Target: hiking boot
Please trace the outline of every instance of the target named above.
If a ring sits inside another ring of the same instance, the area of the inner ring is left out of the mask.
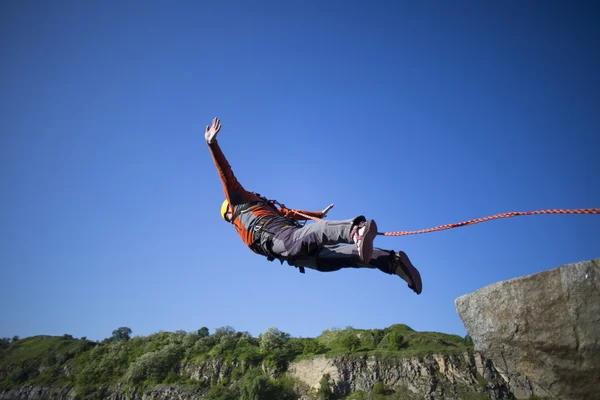
[[[422,283],[420,274],[416,268],[412,264],[407,255],[402,251],[393,254],[393,265],[392,269],[394,273],[400,277],[408,283],[408,287],[413,290],[416,294],[420,294],[422,290]]]
[[[359,256],[365,264],[369,263],[372,257],[373,251],[373,242],[377,234],[377,226],[374,220],[370,220],[366,221],[362,221],[356,225],[353,226],[350,235],[351,239],[357,246]]]

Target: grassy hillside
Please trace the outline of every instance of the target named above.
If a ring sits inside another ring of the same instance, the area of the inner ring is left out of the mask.
[[[384,357],[402,358],[432,354],[448,354],[472,351],[472,343],[458,336],[432,332],[417,332],[405,325],[394,325],[384,329],[367,330],[350,328],[327,330],[315,338],[295,338],[273,327],[256,338],[245,332],[237,332],[231,327],[219,328],[211,335],[205,327],[196,332],[162,332],[144,337],[114,337],[98,343],[65,335],[61,337],[37,336],[6,343],[0,349],[0,389],[16,388],[23,385],[64,386],[75,387],[81,399],[99,398],[117,384],[121,384],[126,388],[147,388],[163,383],[205,388],[211,399],[251,398],[243,394],[249,391],[262,391],[264,398],[293,399],[292,382],[284,379],[273,380],[264,374],[265,370],[283,376],[289,362],[318,355],[332,357],[340,355],[369,354]],[[230,365],[229,376],[224,379],[210,378],[193,379],[190,372],[209,364],[215,360]]]

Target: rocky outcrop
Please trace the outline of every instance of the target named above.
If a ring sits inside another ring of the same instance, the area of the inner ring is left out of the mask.
[[[203,395],[205,392],[199,389],[185,388],[173,385],[160,385],[146,391],[134,390],[128,393],[124,393],[123,391],[119,390],[111,394],[106,400],[200,400],[204,399]]]
[[[107,394],[101,397],[106,400],[202,400],[204,392],[200,389],[185,388],[172,385],[160,385],[145,391],[135,389],[129,390],[124,390],[120,387],[109,390]],[[31,386],[27,386],[19,389],[9,390],[0,393],[0,400],[73,400],[77,399],[76,390],[71,388],[58,388]]]
[[[600,259],[566,265],[551,270],[490,285],[475,292],[456,299],[455,305],[468,333],[472,337],[476,350],[493,361],[499,372],[503,375],[517,399],[525,399],[533,396],[562,399],[598,399],[600,395],[600,313]]]
[[[389,390],[401,390],[418,398],[431,399],[458,399],[469,393],[481,393],[483,398],[498,399],[509,399],[513,398],[501,377],[496,371],[493,364],[478,354],[472,355],[466,353],[462,355],[448,356],[437,355],[400,359],[369,356],[342,356],[334,358],[317,357],[292,363],[288,369],[288,374],[303,382],[300,392],[306,394],[319,388],[321,379],[328,374],[330,378],[330,384],[337,395],[346,395],[359,390],[369,392],[376,383],[383,383]]]
[[[184,371],[193,379],[204,385],[209,385],[214,384],[223,379],[230,376],[233,370],[238,364],[236,363],[226,362],[220,358],[215,358],[199,363],[190,364],[181,368]]]
[[[33,386],[25,386],[18,389],[7,390],[0,392],[0,400],[45,400],[49,399],[68,400],[74,400],[76,393],[74,389],[70,388],[47,387]]]

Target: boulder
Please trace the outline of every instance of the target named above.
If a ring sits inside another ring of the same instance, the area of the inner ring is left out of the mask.
[[[455,304],[457,311],[474,343],[475,350],[493,361],[496,368],[508,383],[516,399],[526,399],[532,396],[563,399],[598,399],[600,395],[600,259],[565,265],[554,269],[489,285],[475,292],[457,298]]]

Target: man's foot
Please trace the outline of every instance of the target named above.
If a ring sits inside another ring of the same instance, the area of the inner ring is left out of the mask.
[[[408,283],[408,287],[413,290],[416,294],[420,294],[422,290],[422,283],[420,274],[418,270],[413,266],[408,257],[403,251],[399,251],[393,255],[394,259],[394,273],[399,276]]]
[[[369,263],[372,257],[373,251],[373,242],[377,234],[377,226],[374,220],[369,220],[367,221],[362,221],[357,225],[352,228],[350,236],[353,241],[357,246],[358,252],[360,257],[365,264]]]

